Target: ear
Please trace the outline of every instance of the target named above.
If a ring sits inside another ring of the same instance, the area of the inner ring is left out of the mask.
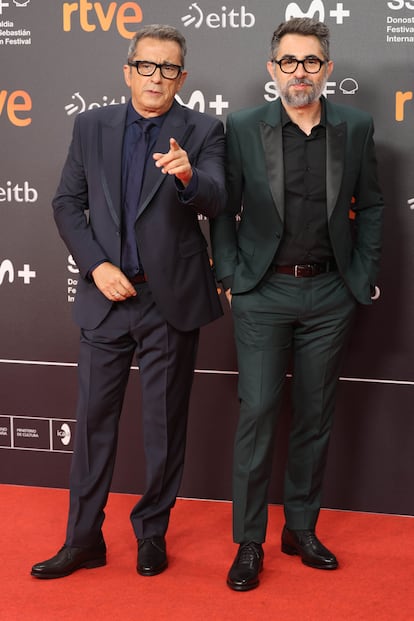
[[[124,79],[126,84],[130,89],[131,85],[131,75],[132,67],[126,64],[124,66],[123,64]]]
[[[177,88],[176,92],[179,92],[184,84],[188,75],[188,72],[186,71],[182,71],[177,81]]]
[[[267,64],[267,70],[269,74],[273,81],[275,81],[276,77],[275,76],[276,70],[275,65],[276,64],[271,61],[268,61]]]
[[[334,62],[331,60],[330,59],[327,63],[327,74],[328,78],[332,73],[334,68]]]

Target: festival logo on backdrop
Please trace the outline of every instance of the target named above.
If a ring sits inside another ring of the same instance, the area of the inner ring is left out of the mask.
[[[285,12],[285,19],[288,20],[295,17],[307,17],[316,19],[324,23],[326,15],[335,19],[337,24],[343,24],[345,19],[351,16],[350,10],[344,8],[344,3],[340,2],[336,3],[335,8],[328,11],[325,8],[325,3],[321,0],[312,0],[306,9],[302,9],[305,3],[290,2],[288,5]]]
[[[204,25],[209,28],[213,29],[238,28],[252,28],[255,24],[255,15],[247,10],[244,5],[237,8],[219,5],[216,12],[204,12],[202,3],[194,2],[189,6],[189,12],[180,18],[185,27],[193,27],[197,29]]]
[[[404,122],[409,109],[414,112],[414,103],[413,99],[414,95],[413,91],[397,91],[395,94],[395,117],[396,121],[400,122]]]
[[[0,185],[0,203],[10,204],[33,203],[37,202],[38,198],[38,192],[27,180],[21,183],[16,183],[8,180],[5,185]]]
[[[202,112],[208,111],[218,116],[222,116],[224,111],[229,108],[229,102],[224,99],[222,94],[217,94],[210,99],[200,90],[194,90],[185,102],[180,95],[176,95],[176,99],[180,104],[192,109]],[[87,102],[78,90],[71,97],[72,101],[65,106],[65,111],[68,116],[81,113],[87,110],[100,107],[104,107],[127,102],[127,96],[121,96],[118,98],[104,95],[94,102]],[[0,201],[1,199],[1,187],[0,189]]]
[[[53,439],[51,450],[55,451],[64,452],[71,452],[73,448],[73,444],[74,432],[75,421],[71,420],[62,421],[60,420],[55,420],[51,419],[52,429],[52,433],[51,435]]]
[[[9,91],[5,89],[0,89],[0,118],[5,117],[13,125],[20,127],[24,127],[30,125],[32,121],[31,116],[29,115],[32,109],[32,100],[30,94],[22,90]]]
[[[0,46],[30,46],[32,42],[32,36],[31,29],[27,27],[26,15],[23,10],[30,4],[30,0],[7,0],[9,1],[0,0]]]
[[[101,30],[105,32],[115,29],[122,38],[130,39],[137,30],[143,20],[143,13],[139,4],[135,2],[124,2],[119,4],[114,1],[109,3],[97,2],[91,2],[88,0],[79,0],[79,2],[64,2],[62,7],[63,11],[63,28],[64,32],[70,32],[78,26],[85,32],[93,32],[97,30]]]
[[[20,262],[17,264],[8,258],[3,258],[0,263],[0,286],[7,284],[11,284],[18,282],[28,285],[32,284],[32,280],[36,278],[36,271],[27,263],[22,263]]]
[[[68,116],[75,114],[79,114],[87,110],[95,108],[105,107],[109,105],[113,105],[126,102],[126,97],[122,95],[119,99],[105,95],[101,96],[99,101],[92,102],[88,103],[78,90],[71,96],[72,102],[65,106],[65,110]]]
[[[49,429],[50,421],[46,419],[31,418],[25,417],[12,417],[13,439],[13,448],[44,450],[50,450],[50,436]]]
[[[24,450],[32,450],[54,452],[72,452],[73,448],[74,429],[76,424],[74,420],[63,420],[44,418],[38,418],[23,416],[0,416],[0,448],[8,448]]]
[[[411,45],[414,43],[414,1],[398,0],[394,0],[386,2],[386,6],[389,11],[386,20],[386,42],[390,44]]]
[[[10,448],[12,443],[11,440],[11,422],[10,417],[0,416],[0,447]]]

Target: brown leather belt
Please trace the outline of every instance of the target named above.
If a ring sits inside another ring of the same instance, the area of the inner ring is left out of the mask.
[[[271,265],[271,270],[275,273],[279,273],[291,275],[297,278],[310,277],[337,270],[336,264],[333,260],[329,260],[323,263],[302,264],[286,266],[276,265]]]
[[[138,273],[133,276],[128,278],[131,283],[134,284],[139,284],[147,282],[147,276],[143,273]]]

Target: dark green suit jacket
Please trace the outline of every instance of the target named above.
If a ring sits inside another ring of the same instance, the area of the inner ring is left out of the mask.
[[[284,231],[284,171],[280,98],[272,103],[230,114],[227,120],[227,181],[228,201],[226,209],[211,224],[212,247],[217,280],[231,279],[233,295],[251,291],[266,274],[277,252]],[[376,281],[380,256],[383,198],[378,184],[372,120],[368,114],[356,109],[325,101],[326,115],[327,166],[326,170],[327,214],[330,239],[339,271],[355,298],[362,304],[371,304],[371,291]],[[349,217],[351,204],[355,215],[354,220]],[[241,222],[237,224],[236,215],[241,212]]]

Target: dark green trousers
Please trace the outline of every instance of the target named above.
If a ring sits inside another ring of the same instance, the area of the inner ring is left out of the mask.
[[[252,292],[232,296],[232,304],[239,371],[240,414],[234,448],[233,497],[233,532],[235,542],[255,541],[261,543],[265,541],[267,521],[268,490],[272,467],[275,430],[288,364],[293,361],[292,398],[293,409],[284,486],[284,507],[287,527],[291,529],[307,529],[315,527],[320,508],[321,489],[335,402],[336,389],[345,347],[357,304],[337,271],[307,278],[302,278],[281,274],[273,274],[267,278]]]

